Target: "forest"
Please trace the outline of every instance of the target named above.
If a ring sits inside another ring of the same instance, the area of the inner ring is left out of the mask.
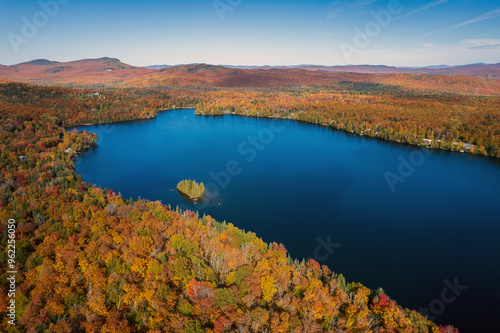
[[[35,101],[30,91],[35,86],[27,86],[24,94],[6,95],[9,102],[18,103],[21,98],[32,107],[57,109],[65,127],[79,124],[102,123],[154,118],[159,110],[180,107],[194,107],[199,115],[212,115],[235,114],[246,116],[284,118],[326,126],[358,135],[438,149],[496,157],[500,157],[500,79],[459,75],[419,74],[375,74],[344,72],[329,72],[299,68],[237,69],[205,64],[180,65],[159,70],[134,67],[112,58],[99,58],[62,63],[39,60],[0,68],[0,80],[23,82],[35,82],[52,88],[40,99]],[[80,87],[74,90],[52,86]],[[8,83],[2,89],[11,89]]]
[[[210,93],[198,103],[196,110],[197,114],[208,115],[236,114],[240,115],[289,119],[331,127],[348,132],[388,140],[433,148],[478,154],[500,158],[500,98],[495,96],[433,95],[434,96],[385,93],[372,94],[365,92],[354,92],[350,91],[282,92],[217,91]]]
[[[414,310],[403,308],[380,288],[374,291],[357,282],[349,282],[333,267],[321,266],[318,262],[293,259],[282,244],[266,243],[254,233],[244,231],[229,223],[221,223],[192,211],[183,211],[155,201],[125,199],[111,189],[104,189],[86,182],[76,173],[73,153],[92,148],[98,141],[94,133],[66,129],[77,124],[100,123],[153,118],[160,110],[184,106],[198,106],[198,111],[219,113],[232,112],[248,115],[277,116],[323,124],[332,121],[339,126],[347,121],[346,129],[367,133],[381,131],[392,138],[443,138],[448,142],[462,138],[485,148],[479,150],[491,154],[498,141],[497,109],[493,98],[468,100],[463,110],[449,110],[456,97],[441,100],[419,99],[407,102],[414,112],[404,112],[388,117],[393,100],[378,96],[319,92],[314,95],[304,92],[190,91],[147,89],[76,89],[34,86],[17,83],[0,83],[0,230],[2,249],[0,256],[0,295],[8,295],[8,220],[15,220],[16,326],[8,324],[7,297],[0,297],[0,332],[369,332],[409,332],[458,333],[453,326],[438,326]],[[451,116],[432,118],[439,110],[447,110]],[[435,106],[435,111],[424,112],[424,106]],[[394,123],[396,134],[390,131],[389,125]],[[473,118],[472,124],[459,124]]]

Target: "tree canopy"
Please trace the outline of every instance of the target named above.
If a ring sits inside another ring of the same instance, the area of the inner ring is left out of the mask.
[[[125,199],[111,189],[102,189],[86,182],[76,173],[74,159],[66,152],[69,147],[75,152],[93,147],[97,139],[94,134],[84,131],[65,131],[64,125],[149,118],[162,108],[197,104],[223,112],[230,103],[243,115],[262,111],[288,117],[293,113],[310,120],[344,122],[367,133],[381,116],[376,116],[377,107],[391,102],[375,96],[322,93],[311,95],[307,93],[222,92],[195,92],[104,89],[98,98],[87,90],[10,84],[0,84],[0,231],[2,248],[7,249],[7,220],[16,220],[16,327],[8,324],[6,297],[0,297],[0,332],[354,332],[452,332],[454,327],[439,327],[416,311],[403,308],[381,290],[373,291],[359,283],[347,283],[344,277],[314,260],[302,261],[291,258],[282,244],[267,244],[254,233],[244,231],[229,223],[219,223],[209,216],[199,217],[195,212],[175,210],[159,202]],[[424,124],[419,129],[417,119],[430,119],[431,112],[416,112],[416,117],[401,110],[402,123],[415,124],[415,136],[427,136],[431,130]],[[471,112],[484,119],[498,111],[491,107],[497,101],[485,100],[476,106],[466,106],[465,117]],[[486,129],[494,125],[478,122],[458,128],[467,128],[473,138],[491,138]],[[7,251],[2,251],[0,258],[0,295],[7,295]],[[454,129],[440,126],[435,138],[452,133]],[[380,125],[380,130],[389,131],[388,124],[401,122],[394,118]],[[401,126],[397,132],[400,136],[413,126]],[[349,109],[354,103],[359,109]]]

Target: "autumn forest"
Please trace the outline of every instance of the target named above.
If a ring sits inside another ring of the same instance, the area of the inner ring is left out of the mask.
[[[16,326],[9,325],[7,298],[0,298],[0,332],[405,332],[459,332],[452,326],[440,327],[414,310],[404,308],[381,289],[372,290],[358,282],[346,281],[342,273],[312,260],[295,259],[282,244],[266,243],[253,232],[247,232],[230,223],[222,223],[195,211],[183,210],[156,201],[124,199],[112,189],[105,189],[86,182],[75,171],[74,155],[95,145],[98,138],[92,132],[67,130],[75,125],[119,122],[155,118],[160,111],[191,106],[199,116],[217,116],[228,114],[250,117],[280,118],[314,124],[367,137],[442,150],[500,158],[500,80],[460,75],[327,73],[293,69],[237,70],[208,65],[188,65],[154,72],[130,69],[134,74],[128,76],[116,70],[95,83],[83,74],[77,82],[62,70],[49,80],[41,73],[37,82],[30,82],[21,72],[0,71],[0,147],[0,230],[2,249],[9,245],[8,219],[16,220]],[[8,294],[8,251],[0,254],[0,295]],[[99,71],[117,63],[106,59]],[[28,64],[30,69],[57,64]]]

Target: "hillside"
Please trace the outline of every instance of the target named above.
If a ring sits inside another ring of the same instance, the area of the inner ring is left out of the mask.
[[[449,66],[445,65],[439,66],[417,67],[400,67],[381,65],[344,65],[340,66],[308,65],[284,66],[241,66],[219,65],[223,67],[237,69],[285,69],[296,68],[314,71],[333,72],[372,74],[434,74],[457,75],[462,75],[489,78],[500,78],[500,63],[495,64],[474,64],[458,66]],[[143,67],[157,70],[176,66],[170,65],[154,65]]]
[[[98,138],[89,132],[66,131],[60,126],[76,119],[79,124],[99,120],[103,122],[119,119],[142,119],[150,117],[152,105],[166,107],[190,102],[185,93],[177,92],[175,97],[162,92],[106,90],[106,101],[96,100],[94,95],[82,89],[30,86],[22,84],[2,84],[0,88],[0,144],[1,150],[0,169],[0,230],[2,247],[7,248],[9,221],[15,226],[16,257],[9,262],[6,255],[0,256],[0,275],[6,276],[8,268],[16,270],[16,326],[8,325],[7,298],[0,298],[0,331],[5,332],[228,332],[430,332],[434,333],[459,332],[452,327],[438,327],[416,311],[402,308],[381,289],[371,290],[356,282],[348,283],[342,275],[317,262],[292,259],[282,244],[266,244],[252,232],[245,232],[230,224],[216,222],[209,216],[200,217],[195,212],[173,209],[158,202],[126,200],[112,190],[98,188],[87,183],[76,173],[73,158],[66,152],[92,148]],[[9,284],[1,282],[0,293],[7,295]],[[94,112],[86,111],[102,102],[102,107]],[[121,108],[130,101],[136,101],[128,109]]]
[[[500,95],[500,80],[480,78],[466,75],[486,66],[485,73],[495,69],[497,65],[471,65],[459,70],[452,68],[428,70],[445,73],[449,70],[457,70],[457,74],[465,75],[407,74],[396,73],[395,67],[356,66],[352,67],[334,67],[275,68],[271,67],[250,69],[232,68],[220,66],[200,64],[175,66],[157,70],[130,66],[112,58],[100,58],[61,63],[44,60],[38,60],[11,66],[0,66],[0,80],[46,85],[78,86],[95,87],[103,86],[116,87],[141,87],[175,89],[202,89],[225,88],[291,90],[316,89],[333,89],[338,90],[401,93],[441,93],[487,95]],[[394,70],[393,74],[381,74],[376,71],[372,73],[354,73],[358,68]]]
[[[435,68],[430,67],[416,68],[385,66],[360,65],[340,66],[300,66],[299,68],[315,71],[332,72],[348,72],[359,73],[382,74],[432,74],[455,75],[460,75],[487,78],[500,78],[500,63],[495,64],[476,64],[460,66],[449,66],[442,68],[440,65]]]
[[[0,78],[10,81],[48,85],[80,85],[93,86],[112,85],[132,77],[146,74],[152,72],[152,70],[131,66],[123,63],[117,59],[104,57],[106,58],[89,59],[67,62],[59,62],[40,59],[11,66],[4,66],[0,67]]]

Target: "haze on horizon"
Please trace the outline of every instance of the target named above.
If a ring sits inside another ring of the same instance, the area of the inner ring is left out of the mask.
[[[194,0],[179,2],[161,0],[129,1],[102,1],[90,0],[83,3],[69,0],[45,0],[29,2],[11,2],[0,0],[0,50],[0,64],[10,65],[41,58],[57,61],[69,61],[87,58],[116,57],[125,63],[137,66],[170,64],[205,63],[226,65],[285,66],[305,64],[326,65],[378,65],[401,66],[461,65],[475,63],[500,63],[500,4],[491,1],[451,0],[333,0],[328,1]]]

